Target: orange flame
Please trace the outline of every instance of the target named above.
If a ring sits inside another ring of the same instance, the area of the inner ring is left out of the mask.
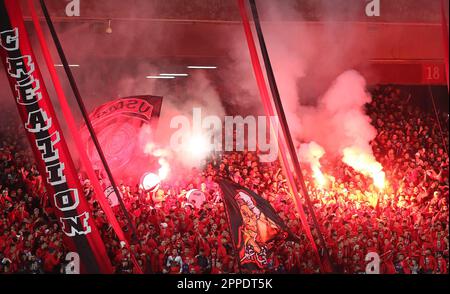
[[[384,190],[385,186],[385,173],[381,164],[377,162],[374,156],[358,148],[352,147],[348,148],[345,148],[343,152],[344,153],[343,162],[352,167],[356,170],[364,175],[372,178],[374,186],[380,190]]]
[[[318,166],[312,166],[313,176],[315,180],[317,185],[322,188],[323,187],[326,185],[327,181],[325,176],[320,169],[320,167]]]
[[[322,173],[320,159],[324,156],[325,152],[324,148],[315,142],[311,142],[308,144],[302,144],[299,151],[300,155],[300,160],[303,162],[308,162],[310,165],[316,185],[321,188],[325,186],[327,182],[326,176]]]

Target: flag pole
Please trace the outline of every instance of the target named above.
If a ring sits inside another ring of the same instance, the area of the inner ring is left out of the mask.
[[[126,239],[122,229],[112,209],[107,200],[87,154],[78,131],[75,120],[65,95],[60,81],[58,77],[50,51],[46,43],[44,34],[37,15],[33,0],[28,0],[28,7],[29,5],[31,15],[44,58],[48,68],[57,96],[59,102],[71,134],[74,139],[75,145],[78,151],[81,161],[84,166],[89,178],[91,181],[98,200],[107,218],[111,224],[119,240],[124,242],[129,250],[129,243]],[[133,255],[132,261],[140,273],[143,273],[139,265]]]
[[[275,115],[272,104],[270,101],[269,95],[262,70],[252,32],[246,10],[244,0],[238,0],[239,7],[243,23],[244,31],[246,36],[251,59],[254,72],[257,83],[266,115],[273,118]],[[298,196],[299,192],[292,173],[289,168],[290,165],[285,151],[286,149],[285,144],[277,129],[275,129],[274,124],[271,124],[271,130],[274,132],[277,139],[278,147],[281,152],[279,152],[280,161],[287,180],[288,185],[299,215],[305,233],[308,238],[320,264],[322,270],[322,265],[320,255],[310,229],[306,215],[304,211],[302,202]]]
[[[227,217],[229,230],[231,239],[232,240],[235,258],[235,259],[237,263],[239,273],[242,273],[241,261],[240,259],[239,252],[236,241],[233,235],[232,225],[231,224],[231,219],[223,196],[222,194],[222,198],[223,208]],[[221,188],[221,194],[225,193],[224,192]],[[219,179],[223,179],[223,177],[219,177]]]
[[[136,231],[129,214],[125,206],[122,198],[118,189],[110,168],[94,130],[79,90],[72,72],[70,68],[62,46],[58,37],[44,0],[40,0],[40,4],[43,12],[52,37],[70,84],[88,130],[98,153],[115,193],[117,196],[121,209],[127,220],[128,224],[132,231],[132,242],[136,242],[137,238]]]
[[[330,266],[328,252],[325,240],[321,232],[319,223],[315,214],[313,205],[308,192],[293,141],[282,103],[272,66],[261,25],[258,11],[255,0],[249,0],[261,49],[262,56],[264,61],[267,73],[267,77],[272,94],[275,107],[281,124],[281,127],[292,163],[305,200],[314,224],[318,234],[321,247],[324,249],[324,255],[329,266]]]

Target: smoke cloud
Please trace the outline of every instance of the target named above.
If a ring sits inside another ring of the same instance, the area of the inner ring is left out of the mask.
[[[201,107],[204,115],[261,115],[263,110],[251,65],[250,57],[241,24],[218,25],[214,24],[197,24],[206,30],[191,30],[192,24],[180,24],[139,21],[118,21],[112,20],[112,34],[106,34],[107,21],[77,24],[58,23],[57,28],[69,61],[82,66],[73,70],[85,102],[90,110],[118,97],[150,94],[165,97],[155,143],[158,148],[150,148],[150,153],[168,146],[169,138],[174,131],[169,127],[171,119],[178,115],[192,116],[192,108]],[[361,36],[366,32],[351,23],[333,22],[332,19],[346,19],[335,15],[334,1],[325,2],[315,8],[320,22],[303,21],[304,7],[300,7],[296,1],[258,1],[265,36],[286,113],[298,149],[302,143],[315,142],[323,148],[327,155],[343,157],[345,148],[351,148],[369,156],[372,154],[369,142],[377,134],[364,112],[364,104],[370,101],[364,78],[352,69],[364,64],[374,47],[369,41],[361,44]],[[211,46],[226,53],[224,57],[215,60],[219,66],[218,72],[189,72],[190,76],[172,81],[148,80],[145,76],[168,72],[185,72],[189,62],[212,60],[207,58]],[[126,5],[126,18],[143,18],[143,10],[151,14],[155,9],[155,1],[139,1],[139,7]],[[81,126],[82,120],[62,70],[60,76],[69,101]],[[97,9],[119,16],[112,4],[104,5],[99,3]],[[201,48],[202,56],[189,56],[191,48]],[[349,1],[338,5],[349,5],[346,14],[357,13]],[[54,97],[51,83],[46,83],[50,94]],[[145,141],[147,131],[143,129],[140,139]],[[55,62],[59,62],[56,52],[51,47]],[[10,92],[8,88],[1,96],[9,98]],[[183,154],[174,154],[174,158],[183,158]],[[209,31],[218,33],[214,36],[208,35]],[[48,45],[53,43],[47,35]],[[39,63],[43,64],[38,55]]]
[[[384,182],[384,174],[381,166],[374,158],[370,143],[376,136],[376,129],[371,125],[371,121],[365,112],[365,104],[371,102],[371,97],[367,92],[365,78],[353,68],[361,67],[366,63],[369,55],[375,46],[368,41],[364,46],[360,42],[363,32],[351,23],[336,23],[330,19],[345,19],[345,15],[338,17],[332,3],[322,5],[320,13],[322,22],[285,21],[291,19],[301,20],[302,16],[295,1],[287,1],[282,5],[277,1],[259,1],[260,14],[265,21],[262,25],[287,119],[299,153],[300,160],[310,165],[316,180],[323,183],[323,176],[320,170],[320,159],[324,156],[336,157],[365,175],[372,177],[380,188]],[[235,63],[243,72],[247,72],[247,77],[252,77],[248,51],[244,42],[236,44],[232,56]],[[244,78],[240,74],[239,88],[247,91],[254,88],[254,81]],[[256,106],[260,105],[258,95],[250,95]],[[349,9],[346,13],[358,13],[353,9]]]
[[[313,107],[301,107],[301,113],[300,117],[301,125],[300,135],[299,139],[306,142],[313,141],[324,147],[327,152],[337,155],[343,154],[344,148],[355,146],[369,153],[371,149],[369,142],[376,136],[376,131],[370,122],[370,118],[366,115],[364,107],[366,103],[371,102],[371,97],[366,91],[366,84],[364,78],[355,71],[351,70],[345,72],[339,76],[324,95],[320,97],[317,106]]]

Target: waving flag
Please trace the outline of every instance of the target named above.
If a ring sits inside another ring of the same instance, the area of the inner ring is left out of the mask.
[[[141,138],[141,131],[144,126],[148,126],[149,133],[145,135],[145,140],[149,142],[153,141],[152,136],[155,129],[161,110],[163,97],[149,96],[136,96],[134,97],[120,98],[102,105],[94,110],[90,115],[90,119],[109,165],[114,175],[120,178],[125,175],[139,179],[146,170],[141,170],[142,162],[149,162],[145,153]],[[98,169],[102,169],[102,164],[87,129],[83,127],[82,132],[83,140],[87,145],[87,152],[94,166]],[[152,168],[147,163],[146,168]]]
[[[223,198],[228,214],[229,221],[234,244],[238,254],[241,267],[251,270],[263,269],[267,268],[267,256],[269,252],[269,246],[270,242],[278,238],[296,238],[289,230],[286,225],[269,202],[252,191],[239,185],[226,180],[222,180],[218,181],[223,193]]]

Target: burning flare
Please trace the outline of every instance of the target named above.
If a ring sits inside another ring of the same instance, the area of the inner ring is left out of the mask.
[[[197,133],[193,133],[188,142],[186,148],[188,152],[193,158],[202,160],[206,158],[210,153],[212,151],[209,143],[208,136],[205,134]]]
[[[315,142],[312,142],[308,144],[302,144],[299,150],[300,156],[300,161],[309,163],[313,173],[313,177],[317,185],[321,188],[325,186],[327,182],[326,176],[322,173],[321,169],[320,159],[324,156],[325,152],[324,148]]]
[[[312,166],[313,176],[316,181],[316,184],[321,188],[325,186],[327,182],[326,178],[320,169],[320,167],[318,166]]]
[[[377,162],[373,154],[369,154],[361,149],[353,147],[343,149],[343,162],[345,163],[364,175],[372,178],[374,184],[379,190],[383,190],[385,187],[385,173],[381,164]]]

